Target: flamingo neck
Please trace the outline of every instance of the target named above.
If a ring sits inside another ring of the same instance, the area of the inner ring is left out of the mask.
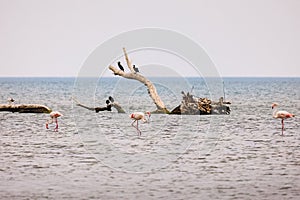
[[[143,117],[142,120],[144,122],[149,122],[150,118],[148,114],[145,114],[147,115]]]
[[[276,118],[277,108],[277,106],[273,107],[273,118]]]
[[[145,121],[149,122],[150,120],[150,116],[152,115],[148,114],[147,115],[147,120]]]

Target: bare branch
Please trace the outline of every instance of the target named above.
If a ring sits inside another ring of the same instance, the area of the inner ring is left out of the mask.
[[[125,48],[123,48],[123,50],[125,57],[127,65],[131,72],[134,73],[135,72],[132,65],[130,59],[129,61],[128,55]]]
[[[125,48],[123,48],[123,50],[127,64],[127,65],[130,70],[130,72],[128,73],[123,72],[125,71],[120,70],[110,64],[109,68],[114,74],[115,75],[121,76],[128,79],[133,79],[138,81],[144,84],[148,88],[148,92],[150,96],[157,108],[157,112],[165,113],[169,113],[170,112],[166,109],[165,105],[157,93],[156,89],[153,83],[150,81],[145,77],[139,73],[136,73],[135,70],[134,70]]]
[[[168,113],[168,111],[165,106],[163,102],[160,98],[153,83],[146,78],[142,75],[138,73],[133,72],[127,73],[124,72],[111,65],[110,64],[109,69],[116,75],[118,75],[128,79],[133,79],[138,81],[142,83],[147,86],[149,95],[155,104],[158,110]]]

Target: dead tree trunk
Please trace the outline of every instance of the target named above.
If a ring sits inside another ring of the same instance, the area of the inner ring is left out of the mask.
[[[142,75],[138,73],[136,73],[129,59],[125,48],[123,48],[123,50],[127,64],[128,67],[130,71],[129,73],[125,73],[125,72],[111,65],[110,64],[109,68],[114,74],[115,75],[121,76],[128,79],[133,79],[138,81],[144,84],[148,88],[148,92],[150,96],[157,108],[157,111],[155,112],[164,113],[169,113],[169,112],[165,106],[165,105],[158,94],[157,93],[156,89],[153,83],[146,78]]]
[[[51,109],[46,106],[37,104],[0,104],[0,111],[18,112],[21,113],[50,113],[51,111]]]

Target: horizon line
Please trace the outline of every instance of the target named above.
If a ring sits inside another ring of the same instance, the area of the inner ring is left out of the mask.
[[[203,77],[195,76],[187,76],[183,77],[173,76],[146,76],[149,78],[300,78],[300,76],[222,76],[218,77],[212,76]],[[100,77],[94,76],[84,76],[80,77],[74,76],[0,76],[0,78],[121,78],[121,76],[104,76]]]

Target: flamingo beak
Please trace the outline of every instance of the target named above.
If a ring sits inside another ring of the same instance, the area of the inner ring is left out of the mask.
[[[277,103],[273,103],[272,105],[272,109],[273,109],[277,106],[279,105]]]

